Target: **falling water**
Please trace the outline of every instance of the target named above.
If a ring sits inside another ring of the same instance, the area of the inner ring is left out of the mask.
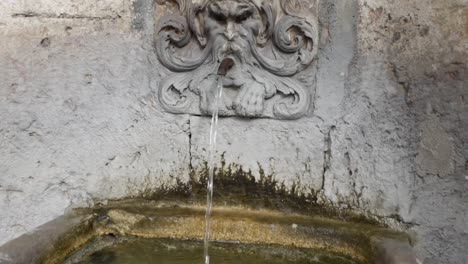
[[[210,264],[209,249],[209,245],[211,230],[211,216],[213,204],[213,191],[214,169],[215,165],[216,143],[218,123],[219,105],[219,101],[221,100],[223,91],[222,83],[222,79],[218,75],[216,83],[216,92],[215,103],[213,109],[210,132],[210,142],[208,162],[209,174],[208,172],[207,191],[207,205],[205,219],[205,225],[204,248],[204,254],[205,264]]]

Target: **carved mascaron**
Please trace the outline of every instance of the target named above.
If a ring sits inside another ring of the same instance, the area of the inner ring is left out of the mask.
[[[157,0],[156,15],[157,21],[155,45],[159,61],[172,72],[163,82],[159,89],[159,101],[168,112],[184,114],[212,115],[217,87],[217,78],[221,78],[223,89],[223,96],[218,106],[220,116],[264,117],[280,119],[296,119],[307,114],[312,107],[315,90],[315,59],[318,41],[317,0]]]

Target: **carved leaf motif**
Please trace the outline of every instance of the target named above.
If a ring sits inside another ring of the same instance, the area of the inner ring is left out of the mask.
[[[188,0],[155,0],[156,3],[160,5],[173,4],[177,5],[177,7],[179,10],[179,11],[183,13],[184,12],[187,10],[188,2]]]
[[[287,99],[283,100],[279,100],[274,106],[273,111],[276,118],[283,119],[296,119],[302,116],[309,111],[310,103],[310,98],[309,94],[304,86],[301,82],[291,78],[282,78],[272,76],[266,79],[267,83],[266,85],[275,87],[276,90],[284,95],[291,95],[293,98],[292,103]]]
[[[278,76],[292,76],[308,67],[312,62],[318,50],[315,40],[318,36],[317,30],[304,19],[291,16],[285,16],[277,23],[274,35],[274,43],[283,52],[292,54],[288,60],[271,59],[263,55],[254,48],[253,54],[265,69]],[[290,33],[293,29],[300,32]]]
[[[172,71],[181,72],[194,70],[200,66],[208,57],[210,50],[209,48],[205,49],[200,55],[199,57],[191,58],[182,58],[175,54],[174,49],[177,48],[182,48],[188,44],[191,38],[191,34],[185,17],[172,15],[171,16],[167,16],[161,19],[160,24],[160,28],[158,32],[159,37],[156,40],[156,51],[159,59],[163,65]]]
[[[184,74],[176,74],[166,80],[161,87],[158,95],[163,107],[168,111],[174,113],[184,113],[190,106],[192,102],[187,94],[187,88],[189,87],[191,80],[191,75],[186,73]]]
[[[263,12],[264,20],[265,22],[264,29],[257,39],[257,44],[262,46],[265,45],[267,41],[271,38],[274,32],[275,22],[276,22],[277,14],[276,10],[269,4],[265,3],[263,3],[261,9]]]
[[[311,13],[313,14],[313,10],[315,2],[316,1],[302,0],[280,0],[281,6],[285,13],[289,15],[295,15]]]

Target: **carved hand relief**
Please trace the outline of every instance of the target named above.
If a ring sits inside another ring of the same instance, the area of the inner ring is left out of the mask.
[[[181,114],[212,115],[218,80],[222,83],[223,95],[218,106],[220,116],[262,117],[281,119],[296,119],[307,114],[312,107],[315,90],[315,61],[318,39],[317,0],[156,0],[156,16],[157,22],[155,46],[160,63],[171,71],[159,88],[159,101],[168,112]]]

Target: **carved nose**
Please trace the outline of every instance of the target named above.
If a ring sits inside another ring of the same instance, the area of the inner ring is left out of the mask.
[[[226,28],[225,35],[228,40],[233,40],[235,36],[236,32],[235,34],[235,27],[234,23],[229,21],[227,24]]]

